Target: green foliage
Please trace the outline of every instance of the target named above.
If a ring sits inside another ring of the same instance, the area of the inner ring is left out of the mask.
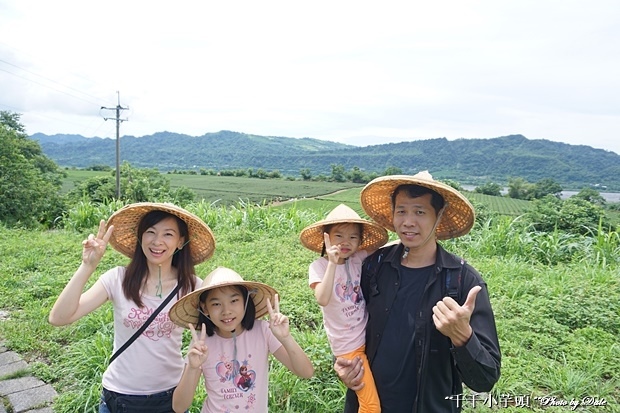
[[[508,180],[508,196],[515,199],[523,199],[525,200],[530,199],[530,196],[533,191],[533,186],[527,182],[521,177],[513,177]]]
[[[302,179],[302,180],[307,181],[312,179],[312,175],[310,169],[306,168],[304,168],[300,170],[300,175]]]
[[[457,181],[450,179],[442,179],[440,181],[450,186],[458,191],[462,192],[464,191],[462,185]]]
[[[0,111],[0,160],[0,221],[9,226],[19,226],[32,227],[40,225],[50,228],[63,209],[63,200],[58,193],[61,183],[62,173],[51,160],[44,155],[38,142],[29,139],[24,132],[24,128],[19,122],[19,115]]]
[[[549,195],[555,196],[558,200],[563,189],[562,189],[561,185],[551,178],[544,178],[534,184],[529,183],[520,177],[513,178],[509,179],[508,188],[509,186],[508,194],[511,198],[528,200],[541,199]]]
[[[182,186],[175,189],[170,189],[170,179],[155,169],[142,169],[132,168],[130,164],[126,162],[121,165],[119,177],[121,199],[127,203],[142,202],[171,202],[183,205],[195,200],[195,193],[189,188]],[[66,195],[71,202],[76,202],[80,200],[103,203],[116,199],[116,171],[112,171],[107,174],[94,176],[79,183]]]
[[[574,198],[578,198],[594,204],[601,206],[605,206],[606,202],[605,198],[596,190],[592,188],[583,188],[575,195],[573,195]]]
[[[594,395],[606,398],[610,406],[616,406],[620,400],[620,281],[620,235],[601,226],[590,234],[547,233],[536,231],[521,218],[494,216],[475,226],[470,235],[444,242],[448,249],[460,254],[479,270],[487,282],[496,318],[503,358],[502,377],[491,394],[497,401],[505,394],[531,396],[534,411],[542,411],[532,398],[549,395],[566,398]],[[249,280],[257,280],[273,286],[281,295],[281,308],[291,321],[291,332],[310,357],[315,367],[315,377],[309,380],[298,379],[275,360],[271,361],[269,404],[271,412],[332,412],[342,410],[345,389],[333,372],[331,354],[323,329],[321,312],[307,284],[308,266],[318,255],[300,246],[298,236],[302,228],[322,218],[336,203],[345,202],[359,210],[359,192],[359,188],[330,195],[321,200],[302,200],[277,207],[243,203],[227,206],[202,201],[185,206],[208,223],[216,235],[217,245],[214,257],[196,267],[201,278],[220,265],[232,267]],[[60,395],[55,404],[55,412],[95,412],[101,385],[101,376],[112,348],[112,308],[107,304],[72,325],[60,328],[51,327],[45,320],[54,301],[79,264],[81,240],[94,229],[81,226],[110,214],[119,204],[89,206],[84,202],[81,206],[84,224],[66,225],[81,230],[33,231],[0,227],[0,248],[3,252],[3,275],[0,279],[0,303],[9,316],[0,325],[0,334],[8,347],[23,354],[33,365],[33,373],[54,385]],[[106,269],[126,262],[126,258],[110,248],[88,286]],[[205,394],[201,387],[196,395],[191,412],[198,412]],[[492,409],[468,407],[463,412],[485,412]],[[501,408],[502,411],[520,411],[524,409]],[[551,407],[546,412],[565,412]]]
[[[347,179],[352,182],[357,183],[363,183],[367,182],[365,174],[361,171],[359,167],[356,166],[352,168],[352,170],[348,173],[347,174]]]
[[[544,197],[548,195],[552,195],[559,198],[562,191],[563,190],[560,184],[553,179],[549,178],[544,178],[534,184],[533,188],[533,192],[531,195],[531,199],[539,199]]]
[[[384,170],[383,175],[387,176],[388,175],[401,175],[403,174],[403,170],[401,168],[393,166],[389,166]]]
[[[606,229],[612,226],[606,217],[604,209],[601,207],[579,198],[573,197],[563,201],[551,195],[548,195],[543,198],[532,202],[530,210],[526,213],[526,217],[532,224],[536,230],[546,232],[553,232],[558,230],[576,234],[586,234],[596,230],[601,223]]]
[[[519,176],[530,182],[551,178],[567,187],[577,188],[594,183],[607,186],[609,190],[620,190],[620,155],[609,151],[542,140],[529,140],[519,135],[488,139],[428,139],[359,147],[326,141],[277,137],[266,137],[226,131],[195,137],[165,132],[139,138],[121,137],[122,157],[136,167],[157,167],[165,171],[176,169],[216,170],[278,169],[284,175],[298,175],[301,167],[312,171],[315,176],[329,176],[332,165],[342,165],[346,172],[357,166],[369,176],[383,174],[414,174],[422,170],[429,170],[436,178],[457,180],[466,184],[479,185],[490,180],[505,185],[510,177]],[[114,141],[110,139],[66,139],[62,134],[51,137],[37,134],[32,136],[41,140],[45,153],[60,165],[80,167],[103,163],[114,165]],[[453,158],[456,162],[444,162]]]
[[[341,164],[332,164],[331,167],[331,173],[330,180],[337,182],[344,182],[346,179],[344,166]]]
[[[502,188],[499,184],[492,182],[488,182],[483,185],[475,188],[475,192],[484,194],[492,196],[501,196],[501,192]]]

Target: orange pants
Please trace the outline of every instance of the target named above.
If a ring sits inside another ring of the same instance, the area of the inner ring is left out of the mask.
[[[349,353],[338,356],[347,359],[351,360],[359,356],[363,363],[363,370],[364,368],[363,378],[364,386],[358,391],[356,393],[358,399],[359,405],[358,413],[380,413],[381,410],[379,398],[372,373],[369,364],[365,351],[365,344],[359,348]]]

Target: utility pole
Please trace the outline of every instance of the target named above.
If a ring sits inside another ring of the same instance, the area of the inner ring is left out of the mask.
[[[116,110],[116,118],[104,118],[105,122],[109,119],[114,119],[116,122],[116,196],[119,200],[121,196],[120,187],[120,142],[119,144],[120,135],[119,137],[120,122],[126,121],[128,119],[120,119],[120,114],[121,110],[130,109],[127,107],[122,107],[120,104],[120,95],[117,90],[118,101],[118,105],[114,108],[109,108],[102,106],[101,109],[110,110]]]

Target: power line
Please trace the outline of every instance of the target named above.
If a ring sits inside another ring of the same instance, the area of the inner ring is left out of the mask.
[[[71,97],[81,100],[90,104],[93,104],[93,102],[74,95],[67,92],[51,86],[20,75],[9,71],[5,69],[0,68],[0,71],[3,71],[12,75],[23,79],[39,85],[56,91],[64,94]],[[60,84],[61,83],[55,82],[56,83]]]
[[[68,86],[59,82],[49,78],[41,75],[19,66],[2,59],[0,59],[0,62],[18,69],[40,78],[58,85],[62,87],[76,92],[94,99],[98,101],[103,100],[98,97],[89,94],[81,91],[70,86]],[[51,87],[34,81],[34,80],[21,76],[3,69],[0,69],[4,71],[13,75],[40,85],[51,88]],[[82,98],[66,93],[54,88],[52,89],[69,95],[78,99]]]
[[[120,141],[119,143],[120,135],[119,131],[120,129],[120,123],[128,119],[120,119],[120,112],[123,110],[129,109],[128,107],[124,108],[120,105],[120,95],[117,90],[118,100],[118,105],[114,108],[109,108],[102,106],[101,109],[104,110],[116,110],[116,118],[104,118],[104,120],[113,119],[116,121],[116,193],[117,199],[121,199],[120,192]]]

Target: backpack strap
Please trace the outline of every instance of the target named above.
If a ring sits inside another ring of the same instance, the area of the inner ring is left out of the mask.
[[[453,298],[461,306],[462,292],[462,278],[465,265],[465,262],[462,258],[460,264],[460,269],[447,269],[445,272],[444,295]],[[452,386],[452,394],[456,394],[458,390],[458,384],[461,380],[456,363],[451,354],[450,356],[452,360],[451,364]],[[450,347],[452,344],[450,339],[446,337]]]
[[[465,265],[465,262],[462,258],[460,264],[460,269],[447,269],[445,272],[444,295],[452,298],[460,304],[461,304],[462,294],[462,277]]]
[[[366,277],[362,277],[362,280],[366,280],[365,286],[366,288],[367,296],[364,297],[367,302],[370,298],[379,294],[377,276],[384,262],[384,258],[385,252],[382,248],[374,253],[365,260],[362,268],[364,273],[365,273]]]

